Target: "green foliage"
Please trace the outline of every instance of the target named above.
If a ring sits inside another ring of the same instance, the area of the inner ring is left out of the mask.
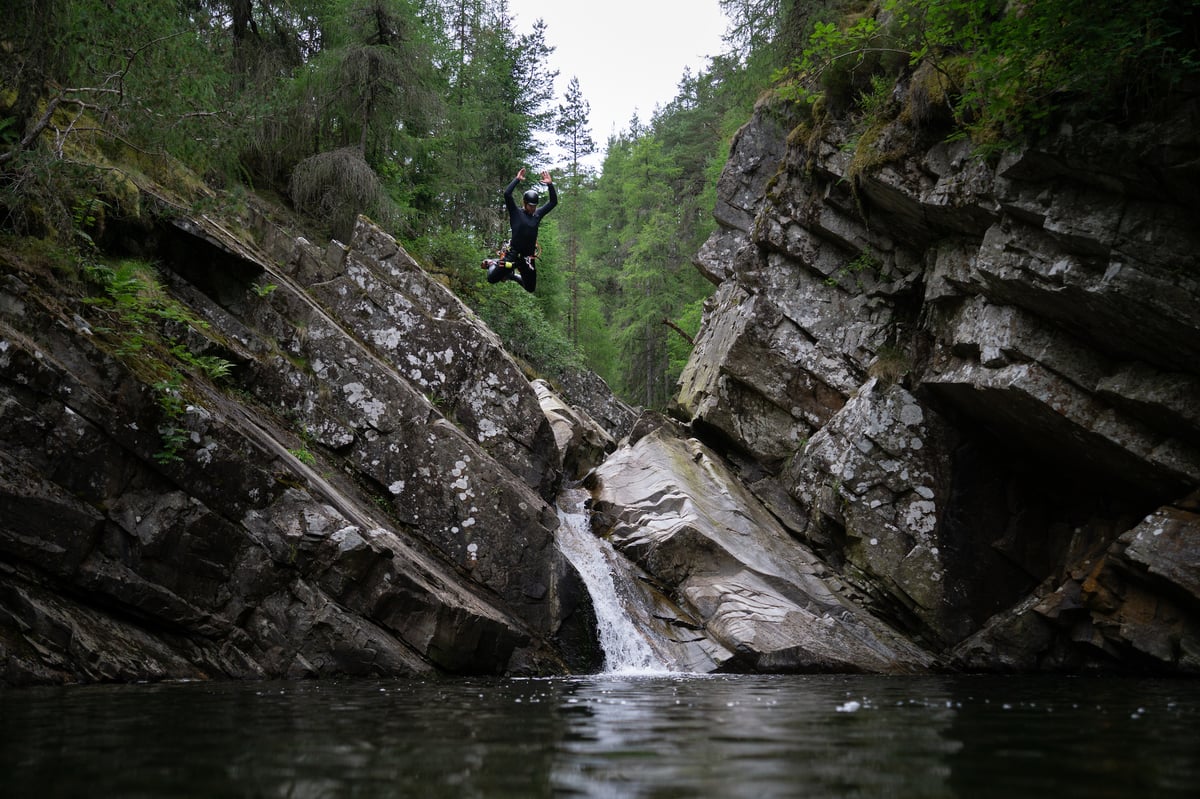
[[[573,345],[561,330],[548,321],[536,298],[510,281],[491,286],[491,291],[484,296],[476,311],[501,338],[509,352],[531,364],[539,372],[551,375],[557,374],[569,367],[579,367],[580,360]]]
[[[291,455],[304,464],[311,467],[316,465],[316,457],[311,451],[306,448],[296,448],[287,450]]]
[[[71,102],[73,110],[88,110],[93,118],[110,121],[98,130],[111,139],[133,142],[144,152],[168,152],[192,165],[198,172],[231,170],[228,144],[239,128],[233,121],[242,110],[239,94],[231,91],[231,74],[224,68],[222,47],[213,48],[215,30],[196,27],[171,4],[112,4],[99,0],[72,0],[60,31],[69,53],[70,71],[62,76],[63,96]]]
[[[19,138],[16,128],[16,120],[12,118],[0,118],[0,148],[8,148],[15,144]]]
[[[158,430],[161,437],[163,448],[153,456],[156,461],[165,464],[182,460],[179,454],[187,443],[187,432],[182,422],[186,414],[187,404],[182,395],[182,378],[173,372],[168,378],[156,382],[153,386],[157,403],[165,419]]]
[[[86,275],[102,287],[105,296],[91,298],[87,303],[108,317],[108,326],[97,325],[96,331],[111,337],[115,353],[144,374],[158,376],[152,384],[164,420],[159,429],[164,448],[154,456],[159,462],[168,463],[177,460],[188,438],[182,423],[188,405],[183,397],[184,378],[177,367],[187,366],[198,370],[214,381],[229,377],[233,364],[217,356],[196,354],[173,333],[174,329],[205,331],[209,326],[167,294],[158,281],[152,265],[134,260],[124,260],[113,266],[97,262],[85,262]]]
[[[1197,0],[1063,0],[1025,4],[1005,10],[999,3],[980,0],[944,4],[921,0],[913,6],[946,41],[934,41],[915,53],[947,63],[955,57],[953,50],[965,53],[969,59],[956,108],[957,117],[975,142],[1000,148],[1029,134],[1045,133],[1055,115],[1067,104],[1073,104],[1092,114],[1123,114],[1133,107],[1153,103],[1165,96],[1186,76],[1200,72],[1193,40],[1190,50],[1183,35],[1190,16],[1200,9]]]
[[[673,323],[693,340],[689,341],[681,335],[671,335],[668,339],[669,363],[669,371],[672,376],[676,377],[681,374],[689,359],[693,348],[693,342],[699,331],[702,319],[704,304],[706,297],[697,297],[680,308]]]
[[[211,380],[221,380],[229,377],[232,371],[233,364],[227,360],[217,356],[207,355],[197,355],[189,350],[184,344],[176,343],[170,346],[169,350],[180,362],[194,367],[203,373]]]
[[[872,252],[864,251],[825,280],[826,285],[833,286],[844,285],[851,280],[860,292],[864,287],[862,275],[866,273],[872,274],[877,277],[882,277],[881,273],[883,265],[879,258]]]
[[[577,78],[573,77],[568,86],[565,104],[559,106],[555,130],[557,143],[567,156],[565,183],[571,189],[586,189],[591,175],[581,161],[596,151],[596,145],[592,138],[588,121],[590,106],[584,97]],[[567,204],[560,217],[565,219],[565,237],[566,241],[565,266],[569,306],[566,310],[565,327],[570,338],[577,346],[580,340],[581,286],[579,272],[579,254],[584,225],[578,202]]]
[[[103,296],[93,299],[99,328],[118,353],[159,378],[182,370],[221,380],[232,366],[192,350],[209,332],[171,303],[145,264],[101,262],[104,222],[126,213],[124,195],[136,201],[138,172],[158,178],[177,158],[219,189],[250,183],[262,194],[286,195],[311,223],[330,224],[341,238],[358,212],[365,212],[407,241],[410,249],[499,332],[512,351],[545,373],[586,360],[626,396],[657,407],[666,403],[689,347],[664,321],[692,332],[709,287],[689,262],[713,227],[714,187],[731,138],[748,115],[763,81],[775,23],[791,30],[800,12],[796,0],[730,0],[750,26],[736,54],[714,59],[710,72],[683,75],[678,96],[647,125],[637,122],[612,141],[602,175],[582,167],[595,145],[587,125],[588,104],[575,81],[557,105],[548,60],[554,49],[542,23],[519,31],[503,0],[189,0],[179,3],[115,4],[105,0],[46,0],[14,8],[0,75],[18,98],[0,100],[0,215],[13,231],[69,230],[76,247],[86,253]],[[543,226],[538,293],[532,297],[511,284],[487,285],[478,264],[507,236],[500,192],[518,168],[552,168],[539,135],[554,132],[568,153],[568,166],[554,170],[563,201]],[[22,137],[38,123],[48,103],[57,104],[52,126],[27,146]],[[100,164],[85,176],[75,162]],[[259,297],[270,293],[270,284],[253,287]]]
[[[142,349],[148,337],[156,335],[151,326],[153,322],[174,322],[200,330],[206,329],[208,324],[196,317],[184,306],[169,296],[159,283],[152,265],[136,260],[122,260],[115,267],[102,263],[90,263],[85,266],[88,276],[102,286],[106,298],[96,299],[92,303],[114,313],[125,343],[121,351],[134,352]]]
[[[521,166],[531,167],[535,175],[545,161],[538,148],[537,133],[550,131],[554,121],[554,82],[558,73],[545,67],[554,48],[549,45],[544,25],[539,21],[529,33],[519,33],[501,3],[490,0],[455,0],[447,17],[452,34],[444,45],[445,76],[448,84],[445,122],[429,154],[428,169],[438,179],[436,221],[476,230],[485,240],[498,242],[504,234],[505,219],[499,212],[502,190]]]
[[[452,291],[470,307],[478,307],[488,289],[480,263],[484,258],[494,256],[492,249],[469,230],[439,225],[425,230],[421,236],[405,243],[406,248],[427,270],[446,278]]]
[[[747,115],[754,96],[746,94],[739,78],[742,68],[736,59],[714,59],[711,73],[683,76],[676,99],[658,112],[648,127],[636,126],[610,141],[601,174],[590,188],[584,214],[592,223],[580,242],[580,345],[589,366],[603,376],[617,392],[632,403],[662,409],[672,400],[677,380],[692,347],[676,328],[693,337],[698,329],[701,309],[712,288],[690,261],[714,228],[715,187],[734,129],[726,120]]]
[[[1200,61],[1195,42],[1196,14],[1200,0],[1049,0],[1015,3],[1004,0],[886,0],[864,15],[845,14],[835,21],[816,20],[804,48],[777,77],[781,97],[804,104],[822,102],[827,110],[838,111],[854,103],[871,116],[883,113],[886,83],[880,76],[893,77],[923,62],[932,64],[951,87],[950,103],[961,135],[969,136],[984,153],[1004,149],[1025,138],[1046,132],[1055,116],[1068,104],[1094,115],[1118,115],[1163,101],[1187,78],[1200,73]]]

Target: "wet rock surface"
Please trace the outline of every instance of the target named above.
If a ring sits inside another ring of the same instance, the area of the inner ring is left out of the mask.
[[[678,645],[704,643],[708,667],[696,668],[695,657],[679,656],[693,670],[906,672],[929,666],[930,657],[865,612],[840,580],[808,548],[796,542],[708,448],[695,439],[682,437],[669,425],[662,425],[621,448],[592,475],[593,527],[641,570],[645,581],[671,602],[652,605],[649,614],[667,618],[674,631],[665,636]]]

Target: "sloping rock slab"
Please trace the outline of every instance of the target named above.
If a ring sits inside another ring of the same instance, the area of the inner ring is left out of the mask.
[[[728,663],[716,664],[713,670],[773,672],[911,672],[931,665],[931,658],[858,607],[809,550],[794,540],[708,449],[696,440],[675,436],[669,427],[660,427],[615,452],[595,473],[593,527],[655,581],[669,597],[702,625],[703,634],[735,655]]]

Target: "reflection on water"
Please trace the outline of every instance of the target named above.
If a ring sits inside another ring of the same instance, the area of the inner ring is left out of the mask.
[[[1200,782],[1200,682],[1074,678],[755,676],[670,676],[641,678],[598,676],[565,679],[205,684],[0,690],[0,797],[186,797],[877,797],[1192,796]]]

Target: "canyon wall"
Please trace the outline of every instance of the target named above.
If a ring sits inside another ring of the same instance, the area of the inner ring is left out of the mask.
[[[835,569],[873,612],[927,648],[949,669],[1030,669],[1145,668],[1193,672],[1200,669],[1200,154],[1200,113],[1193,98],[1160,123],[1121,127],[1096,121],[1065,122],[1037,144],[990,161],[976,157],[967,142],[946,142],[945,131],[902,112],[868,138],[853,118],[799,121],[780,103],[765,102],[737,137],[720,182],[716,231],[697,257],[700,270],[716,285],[673,413],[728,459],[787,529]],[[898,103],[910,102],[920,87],[899,85]]]

